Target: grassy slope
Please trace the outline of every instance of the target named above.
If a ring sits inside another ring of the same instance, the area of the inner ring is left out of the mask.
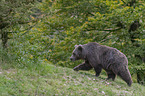
[[[2,64],[0,67],[0,96],[7,96],[11,95],[20,96],[25,96],[29,95],[34,96],[34,95],[41,96],[49,96],[56,95],[61,96],[59,95],[67,96],[65,95],[71,96],[69,95],[80,96],[116,96],[120,95],[131,96],[131,95],[136,96],[143,96],[145,93],[145,86],[142,86],[136,83],[133,83],[132,87],[128,87],[125,82],[118,78],[113,82],[111,80],[107,81],[105,81],[106,76],[102,75],[98,78],[95,77],[92,73],[80,71],[81,72],[75,72],[71,69],[67,68],[57,67],[53,65],[52,65],[44,63],[37,65],[30,64],[26,67],[21,69],[17,67],[4,70],[4,66]]]

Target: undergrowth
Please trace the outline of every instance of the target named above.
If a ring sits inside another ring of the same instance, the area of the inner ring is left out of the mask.
[[[0,67],[0,96],[97,96],[143,96],[145,93],[145,86],[140,85],[136,83],[135,83],[130,87],[128,87],[126,83],[119,78],[117,77],[115,81],[110,80],[108,81],[105,80],[106,76],[102,74],[97,78],[95,77],[93,73],[89,71],[90,72],[82,71],[76,72],[69,68],[60,67],[53,65],[49,64],[49,62],[40,62],[36,63],[30,62],[22,66],[21,68],[21,63],[14,64],[13,67],[9,67],[11,66],[10,62],[6,67],[4,63],[2,64],[1,62]]]

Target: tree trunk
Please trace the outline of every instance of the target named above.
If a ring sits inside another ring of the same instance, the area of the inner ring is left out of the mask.
[[[145,77],[143,72],[139,71],[137,71],[137,82],[140,84],[144,85]]]
[[[135,31],[141,26],[139,22],[139,20],[135,20],[130,26],[130,28],[128,32],[129,32],[131,41],[133,45],[134,46],[139,47],[142,45],[138,44],[138,42],[134,39],[138,38],[135,36],[136,34],[132,32]],[[137,70],[136,72],[137,76],[137,82],[140,84],[144,84],[144,80],[145,76],[141,76],[143,75],[143,72],[141,70]],[[145,58],[145,57],[140,56],[140,55],[135,54],[135,57],[139,59],[144,62],[145,62],[144,58]],[[139,64],[138,63],[138,65],[139,65]]]
[[[1,32],[2,45],[5,50],[7,47],[8,36],[8,32]]]

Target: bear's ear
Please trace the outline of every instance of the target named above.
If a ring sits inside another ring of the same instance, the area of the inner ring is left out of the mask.
[[[78,47],[77,47],[80,52],[81,52],[81,58],[86,59],[86,54],[87,56],[85,48],[84,49],[83,45],[78,45]]]
[[[78,50],[82,51],[83,50],[83,46],[81,45],[79,45],[78,48]]]

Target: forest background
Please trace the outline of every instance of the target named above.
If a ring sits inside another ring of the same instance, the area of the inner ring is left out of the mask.
[[[8,69],[18,65],[21,68],[26,68],[31,63],[37,63],[36,67],[39,62],[45,62],[53,64],[56,66],[60,66],[72,68],[83,61],[79,61],[74,63],[69,60],[75,45],[81,44],[85,44],[89,42],[95,42],[112,47],[116,48],[122,52],[126,55],[129,61],[129,69],[133,78],[133,82],[137,82],[140,84],[144,85],[145,79],[145,5],[144,0],[1,0],[0,3],[0,62],[0,66],[4,69]],[[35,66],[34,64],[30,67]]]

